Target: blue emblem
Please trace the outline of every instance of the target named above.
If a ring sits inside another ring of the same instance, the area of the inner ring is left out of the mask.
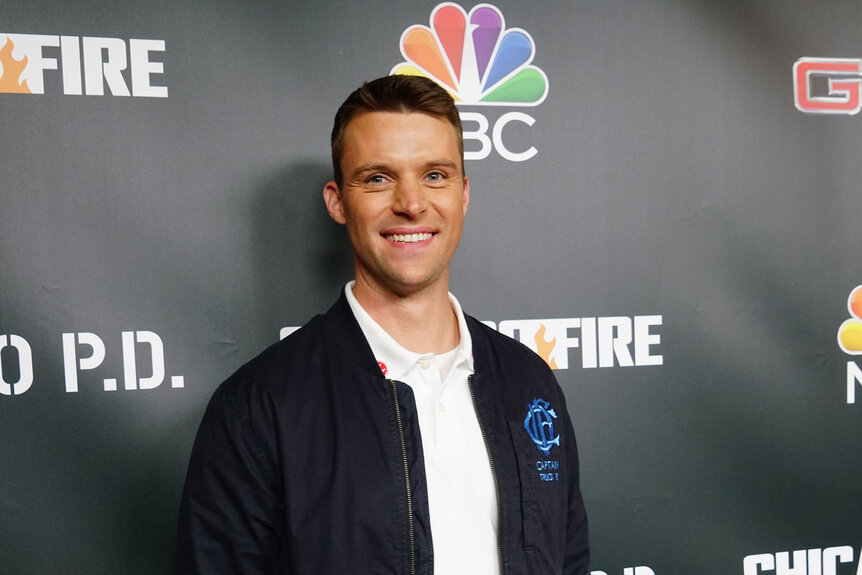
[[[528,404],[528,411],[524,423],[525,429],[540,451],[546,456],[550,454],[551,447],[555,445],[559,447],[560,443],[560,434],[554,435],[554,429],[553,420],[557,418],[555,411],[550,408],[550,403],[540,398],[535,398],[531,404]]]

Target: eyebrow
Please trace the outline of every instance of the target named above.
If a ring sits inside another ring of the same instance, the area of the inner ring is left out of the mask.
[[[386,171],[387,169],[386,164],[378,163],[366,163],[357,167],[351,175],[355,176],[363,173],[377,171]]]
[[[390,169],[389,165],[382,163],[369,162],[358,166],[351,175],[354,177],[368,172],[383,171],[389,171]],[[441,158],[429,161],[424,164],[422,168],[424,171],[435,167],[444,167],[458,171],[458,165],[450,160]]]
[[[434,167],[446,167],[457,171],[459,167],[457,164],[447,159],[438,159],[426,163],[425,167],[426,169]]]

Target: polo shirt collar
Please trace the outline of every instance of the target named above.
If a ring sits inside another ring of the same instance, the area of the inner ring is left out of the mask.
[[[381,370],[385,368],[384,375],[391,379],[402,379],[418,361],[434,357],[433,353],[420,354],[406,349],[390,336],[362,307],[353,294],[354,281],[349,281],[345,287],[344,292],[350,308],[369,344],[378,364],[382,363]],[[472,341],[461,306],[453,294],[448,293],[450,303],[457,318],[460,338],[453,367],[465,361],[467,369],[472,373],[474,369],[473,364]]]

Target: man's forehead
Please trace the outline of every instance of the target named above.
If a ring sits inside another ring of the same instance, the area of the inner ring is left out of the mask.
[[[366,152],[385,152],[394,154],[419,153],[434,155],[453,155],[453,160],[460,155],[456,131],[445,117],[419,112],[388,112],[374,111],[361,113],[354,116],[346,127],[343,143],[343,157],[351,156],[356,159],[356,154],[365,155]]]
[[[432,120],[451,129],[455,136],[455,128],[445,116],[432,114],[420,111],[360,111],[351,118],[345,129],[345,136],[349,137],[359,127],[374,126],[382,131],[385,126],[393,132],[408,132],[412,130],[406,124],[411,123],[426,123],[421,120]]]

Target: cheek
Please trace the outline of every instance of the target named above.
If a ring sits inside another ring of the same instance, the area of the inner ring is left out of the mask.
[[[358,197],[351,198],[351,201],[344,202],[344,212],[347,219],[354,222],[356,226],[365,226],[372,225],[379,217],[385,207],[385,198],[380,194],[358,194]]]
[[[455,225],[462,226],[467,210],[467,205],[461,201],[455,200],[447,207],[446,213],[448,218],[452,223],[453,227]]]
[[[352,210],[346,213],[347,218],[346,225],[350,238],[353,243],[364,241],[367,243],[366,237],[370,235],[376,235],[376,228],[374,224],[374,219],[369,214],[359,211]]]
[[[348,234],[352,244],[356,244],[362,240],[363,236],[363,227],[357,223],[355,219],[348,219],[347,224],[347,228]]]

